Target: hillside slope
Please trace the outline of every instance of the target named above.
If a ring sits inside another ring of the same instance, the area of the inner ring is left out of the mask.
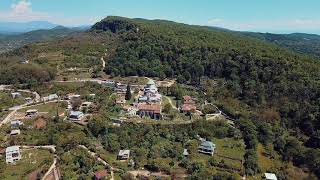
[[[290,49],[299,53],[307,54],[313,56],[317,57],[315,58],[320,58],[320,37],[319,35],[311,34],[295,33],[291,34],[281,34],[261,33],[241,32],[243,35],[260,39],[264,41],[273,43],[282,47],[284,47]]]
[[[23,46],[29,44],[42,41],[46,41],[51,40],[57,38],[65,37],[69,35],[74,33],[81,32],[81,30],[79,29],[72,29],[60,26],[58,26],[54,28],[49,30],[39,30],[31,31],[26,33],[15,35],[0,35],[0,54]]]
[[[273,44],[253,38],[241,36],[237,33],[218,30],[206,27],[192,26],[166,21],[156,20],[130,19],[119,17],[109,17],[97,23],[92,28],[92,32],[109,32],[118,37],[118,45],[114,54],[107,60],[106,73],[115,76],[146,76],[164,78],[177,78],[178,83],[195,85],[205,92],[207,100],[217,104],[223,110],[236,119],[242,119],[238,123],[243,134],[247,150],[245,157],[245,173],[251,175],[259,172],[255,154],[258,140],[265,144],[274,144],[274,149],[280,153],[285,160],[292,161],[295,165],[306,166],[320,178],[320,169],[312,163],[314,154],[320,154],[315,148],[320,148],[320,120],[320,62],[308,56],[304,56]],[[209,83],[201,84],[203,77],[220,81],[220,87],[215,87]],[[303,136],[307,138],[299,138]]]

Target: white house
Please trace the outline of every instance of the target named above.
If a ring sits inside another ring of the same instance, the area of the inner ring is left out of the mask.
[[[12,98],[14,99],[22,96],[21,93],[17,92],[12,92],[14,93],[11,93]]]
[[[52,94],[46,97],[43,97],[43,101],[51,101],[59,99],[59,96],[56,94]]]
[[[188,157],[186,156],[190,156],[189,155],[188,149],[184,149],[183,154],[183,156]]]
[[[21,133],[19,129],[15,130],[13,130],[10,132],[10,136],[16,136],[21,134],[19,133]]]
[[[7,164],[16,162],[17,161],[21,159],[21,155],[19,146],[12,146],[7,148],[6,149],[6,162]]]
[[[277,178],[275,174],[271,173],[264,173],[264,179],[269,180],[277,180]]]
[[[145,93],[149,93],[149,92],[154,94],[158,92],[158,90],[156,86],[154,81],[150,79],[147,84],[145,88],[144,89]]]
[[[80,121],[83,116],[84,118],[84,113],[80,111],[71,111],[69,115],[69,119],[72,121]]]
[[[36,117],[38,114],[38,110],[34,109],[29,109],[31,110],[27,110],[26,113],[26,117],[31,117],[29,118]]]
[[[93,103],[91,102],[83,102],[81,105],[80,109],[83,109],[91,107]]]
[[[33,99],[30,97],[26,97],[28,98],[25,98],[26,103],[30,104],[33,103]]]
[[[29,60],[25,59],[23,59],[19,62],[22,64],[29,64]]]
[[[11,127],[12,129],[19,128],[19,126],[23,125],[23,122],[22,122],[18,120],[13,120],[15,121],[11,121],[10,125],[11,123]]]
[[[118,160],[128,160],[130,156],[130,150],[120,150],[117,157]]]
[[[203,141],[202,143],[201,141],[201,145],[198,148],[198,152],[205,154],[207,154],[213,156],[216,146],[212,142],[208,141]]]

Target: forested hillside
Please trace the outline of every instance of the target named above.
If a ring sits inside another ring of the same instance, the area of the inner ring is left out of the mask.
[[[317,58],[320,58],[320,37],[319,35],[311,34],[295,33],[291,34],[281,34],[261,33],[241,32],[243,35],[256,38],[263,40],[267,42],[270,42],[280,46],[283,47],[290,49],[296,52],[309,55],[314,56]]]
[[[42,83],[51,80],[60,75],[62,76],[70,68],[76,67],[80,70],[85,69],[90,69],[94,72],[102,68],[100,59],[104,54],[107,47],[111,47],[114,42],[114,37],[112,37],[107,33],[103,33],[97,34],[93,32],[84,32],[70,35],[66,37],[38,43],[29,44],[17,49],[4,53],[0,55],[0,61],[1,65],[0,70],[0,84],[31,83]],[[30,64],[21,64],[21,60],[29,60]],[[38,69],[43,74],[37,76]],[[25,71],[26,67],[29,71]]]
[[[81,30],[79,29],[73,29],[60,26],[58,26],[54,28],[49,30],[36,30],[28,32],[22,34],[12,35],[8,35],[0,34],[0,54],[23,46],[29,44],[37,42],[52,40],[56,38],[60,38],[65,37],[74,33],[81,32]]]
[[[115,17],[108,17],[93,26],[92,31],[98,32],[109,31],[120,37],[120,42],[115,54],[107,63],[106,72],[114,76],[147,76],[165,78],[177,78],[178,82],[198,86],[202,77],[222,80],[224,85],[219,91],[207,88],[207,94],[212,95],[208,97],[210,101],[217,101],[229,114],[238,119],[250,120],[250,122],[243,121],[241,124],[248,150],[255,150],[257,138],[253,135],[257,132],[261,142],[266,140],[275,144],[274,148],[280,152],[285,160],[291,160],[298,165],[305,164],[319,175],[319,168],[310,163],[309,158],[320,152],[306,147],[320,148],[320,112],[320,63],[310,57],[300,55],[275,45],[252,38],[242,37],[232,32],[223,32],[204,27],[192,26],[159,20],[151,21],[139,19],[130,19]],[[245,165],[248,169],[247,173],[254,174],[257,170],[252,162]],[[237,108],[233,104],[225,101],[231,99],[231,103],[239,101]],[[249,151],[248,157],[255,156]],[[262,127],[256,123],[265,123]],[[279,127],[284,129],[287,131],[279,131]],[[307,146],[301,146],[303,142]]]

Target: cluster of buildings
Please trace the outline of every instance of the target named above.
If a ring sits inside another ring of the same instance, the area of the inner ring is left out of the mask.
[[[161,104],[162,100],[162,96],[158,91],[158,87],[157,89],[155,82],[152,80],[150,78],[147,84],[141,92],[139,96],[138,97],[138,102],[136,105],[137,110],[137,115],[143,118],[143,117],[147,117],[153,119],[159,120],[162,119],[162,114],[161,116],[162,109]]]
[[[88,101],[82,102],[82,100],[81,95],[75,94],[71,93],[73,94],[69,94],[63,98],[68,101],[68,105],[67,109],[68,113],[68,118],[70,121],[77,122],[81,121],[85,116],[85,113],[88,113],[91,107],[93,107],[93,103]],[[89,94],[89,97],[95,98],[95,94]],[[75,104],[79,104],[79,106],[78,107],[74,107]]]
[[[116,101],[115,103],[119,105],[122,105],[123,109],[127,115],[132,116],[138,116],[142,118],[146,118],[145,117],[153,119],[158,120],[162,119],[162,114],[161,116],[162,110],[161,104],[162,100],[162,96],[158,91],[158,89],[154,81],[150,79],[146,85],[143,89],[141,88],[139,93],[135,101],[136,102],[131,105],[125,105],[126,102],[123,95],[122,97],[121,94],[122,92],[126,93],[126,88],[122,87],[123,90],[119,90],[120,87],[117,85],[115,90],[119,97]]]

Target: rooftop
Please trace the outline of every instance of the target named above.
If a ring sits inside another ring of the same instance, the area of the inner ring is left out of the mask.
[[[161,105],[157,104],[143,104],[141,103],[137,105],[137,108],[141,111],[154,111],[156,113],[160,113],[161,111]]]
[[[101,179],[107,176],[108,174],[107,170],[102,170],[95,172],[95,176],[97,179]]]
[[[12,147],[7,147],[6,149],[6,153],[14,151],[19,151],[20,147],[18,146],[10,146]]]
[[[16,134],[20,134],[20,130],[19,129],[17,130],[12,130],[10,134],[12,135]]]
[[[214,144],[210,141],[203,141],[200,146],[207,149],[214,149],[215,148],[215,144]]]
[[[26,113],[35,113],[39,111],[36,109],[29,109],[31,110],[27,110]]]
[[[269,180],[277,180],[277,178],[275,174],[271,173],[264,173],[266,179]]]
[[[83,115],[83,112],[79,111],[71,111],[70,114],[70,116],[78,116]]]
[[[120,150],[118,155],[120,156],[129,155],[130,154],[130,150]]]
[[[192,97],[187,95],[182,97],[184,98],[183,99],[186,101],[192,100]]]
[[[196,106],[192,104],[184,104],[181,106],[181,110],[183,111],[187,111],[196,110]]]

